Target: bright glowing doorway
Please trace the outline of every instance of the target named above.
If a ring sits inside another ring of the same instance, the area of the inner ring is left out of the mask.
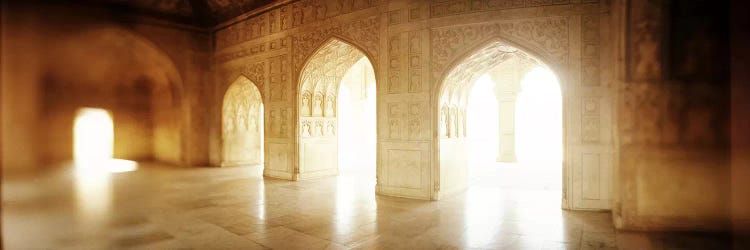
[[[341,172],[374,176],[375,172],[376,142],[376,126],[375,78],[372,66],[364,56],[352,66],[343,77],[339,89],[338,117],[339,129],[339,167]]]
[[[444,77],[437,100],[439,147],[441,195],[465,190],[468,186],[468,192],[494,192],[498,199],[511,199],[521,202],[517,197],[523,197],[529,208],[558,209],[563,202],[562,121],[562,99],[560,84],[552,71],[542,61],[522,50],[501,41],[493,41],[459,61]]]
[[[545,67],[537,66],[522,75],[518,91],[512,94],[501,87],[508,81],[490,73],[482,75],[475,83],[469,95],[467,109],[467,135],[470,150],[469,161],[470,166],[469,175],[474,184],[498,186],[506,188],[511,188],[561,191],[562,184],[562,102],[559,84],[554,74]],[[501,155],[507,152],[501,148],[503,143],[507,143],[512,149],[514,160],[506,161]],[[511,119],[509,128],[502,127],[503,119]],[[502,108],[504,102],[512,102],[511,110]],[[503,142],[503,137],[512,136],[511,142]]]
[[[299,166],[298,179],[305,179],[337,175],[342,171],[352,170],[370,175],[374,183],[375,147],[375,86],[375,77],[371,62],[361,50],[336,38],[324,43],[307,61],[300,76],[300,84],[298,98],[299,132],[298,136],[299,144]]]
[[[113,154],[113,139],[114,139],[112,118],[109,112],[103,109],[91,108],[81,108],[77,114],[74,125],[74,153],[75,161],[79,163],[101,162],[112,158]]]
[[[114,173],[134,171],[138,168],[138,164],[133,161],[113,158],[114,132],[114,128],[111,114],[107,110],[95,108],[81,108],[77,113],[74,124],[74,153],[75,165],[80,174],[86,174],[110,172]]]

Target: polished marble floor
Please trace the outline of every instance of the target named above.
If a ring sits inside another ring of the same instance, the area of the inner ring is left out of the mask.
[[[346,174],[336,177],[296,182],[261,178],[259,167],[215,168],[182,168],[153,164],[143,164],[137,171],[117,173],[87,173],[65,168],[50,173],[20,177],[4,177],[2,185],[2,206],[3,239],[6,249],[100,249],[104,248],[171,249],[618,249],[722,249],[728,247],[724,237],[712,235],[676,235],[615,232],[608,213],[568,211],[560,210],[560,190],[509,188],[483,184],[474,185],[465,192],[436,202],[401,199],[374,195],[374,179],[366,175]]]

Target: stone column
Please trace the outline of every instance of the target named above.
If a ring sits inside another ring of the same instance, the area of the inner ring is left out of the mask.
[[[498,103],[498,132],[499,140],[497,162],[516,162],[515,143],[515,113],[517,92],[500,92],[496,91],[496,96]]]
[[[517,96],[520,91],[520,82],[525,74],[521,68],[517,59],[513,58],[499,65],[489,72],[492,79],[495,84],[494,90],[498,105],[498,149],[497,162],[516,162],[515,141],[515,118],[516,102]]]

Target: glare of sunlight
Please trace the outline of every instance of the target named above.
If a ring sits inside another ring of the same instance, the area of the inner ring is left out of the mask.
[[[355,209],[356,209],[355,205],[360,203],[357,201],[360,190],[351,187],[353,183],[338,179],[336,191],[335,213],[336,223],[335,227],[337,234],[343,234],[343,235],[351,233],[352,228],[350,227],[354,216]]]
[[[466,237],[466,244],[470,247],[476,247],[483,246],[491,242],[497,234],[499,221],[501,221],[505,215],[506,209],[504,208],[510,204],[499,198],[498,193],[503,191],[495,188],[472,188],[466,192],[465,209],[464,218],[467,229],[465,233]]]
[[[111,177],[108,173],[100,171],[83,171],[79,168],[75,173],[75,185],[77,205],[80,213],[80,219],[82,223],[93,225],[97,225],[106,219],[110,208],[112,188]]]
[[[372,67],[368,59],[363,57],[348,70],[342,79],[339,89],[337,108],[339,151],[339,167],[341,171],[345,172],[370,175],[374,175],[375,171],[376,124],[375,81]]]
[[[78,112],[74,125],[74,155],[76,168],[80,175],[97,172],[109,172],[116,173],[133,171],[137,169],[138,165],[135,161],[119,159],[113,159],[113,122],[110,114],[107,110],[94,108],[81,108]]]
[[[496,163],[499,142],[498,133],[499,117],[497,100],[495,94],[495,83],[488,74],[482,75],[475,83],[469,95],[467,107],[467,132],[470,150],[470,180],[495,186],[499,185],[504,187],[525,188],[530,187],[548,189],[562,189],[562,98],[560,86],[554,73],[545,67],[535,67],[521,79],[521,88],[516,97],[515,122],[515,150],[517,163]],[[494,181],[480,181],[491,175]]]
[[[106,164],[109,170],[109,172],[116,173],[135,171],[136,170],[138,165],[137,162],[128,160],[120,159],[109,159]]]
[[[259,206],[256,212],[257,219],[258,218],[262,220],[267,220],[266,215],[267,217],[266,210],[266,206],[269,204],[266,204],[266,195],[265,184],[262,180],[258,182],[258,189],[257,187],[258,192],[256,194],[258,198],[258,202]]]
[[[81,163],[94,162],[112,158],[113,150],[113,126],[112,119],[108,111],[103,109],[89,108],[83,108],[78,111],[74,126],[74,149],[76,162]],[[85,163],[84,166],[90,166]]]
[[[467,106],[467,136],[470,142],[470,161],[474,164],[486,164],[495,162],[498,149],[498,106],[494,91],[494,83],[488,74],[483,74],[474,85],[470,93]]]
[[[538,165],[559,169],[562,162],[562,98],[559,84],[556,77],[549,69],[542,67],[536,67],[525,76],[521,83],[522,91],[518,94],[516,108],[516,153],[519,163],[545,163]]]

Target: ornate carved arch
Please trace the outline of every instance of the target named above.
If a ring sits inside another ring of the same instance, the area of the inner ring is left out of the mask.
[[[253,82],[244,76],[240,76],[230,84],[225,93],[222,102],[222,130],[223,156],[222,165],[231,165],[256,164],[261,162],[260,155],[263,126],[262,122],[263,120],[263,102],[261,93]]]
[[[569,22],[567,17],[552,17],[500,22],[436,28],[431,31],[432,48],[431,52],[432,66],[432,76],[434,81],[441,82],[450,70],[480,49],[492,42],[499,41],[521,50],[541,61],[557,72],[564,72],[569,60]]]
[[[267,63],[265,61],[261,61],[256,63],[250,64],[230,70],[223,71],[221,79],[219,80],[222,84],[219,93],[226,93],[229,88],[237,81],[244,78],[244,79],[248,80],[259,90],[262,100],[265,100],[266,94],[264,91],[265,79],[266,70],[265,69]]]
[[[327,27],[322,27],[314,31],[295,36],[293,39],[292,60],[294,68],[294,72],[300,73],[306,63],[310,61],[310,57],[316,54],[318,50],[328,43],[333,40],[338,40],[346,43],[358,49],[371,60],[372,65],[376,65],[379,46],[378,47],[379,37],[379,24],[378,15],[342,24],[334,24]]]
[[[299,74],[298,97],[301,116],[335,116],[332,110],[327,110],[327,107],[334,106],[338,92],[338,86],[342,78],[348,69],[355,63],[362,58],[367,56],[359,49],[350,44],[336,38],[332,38],[325,43],[311,55]]]

